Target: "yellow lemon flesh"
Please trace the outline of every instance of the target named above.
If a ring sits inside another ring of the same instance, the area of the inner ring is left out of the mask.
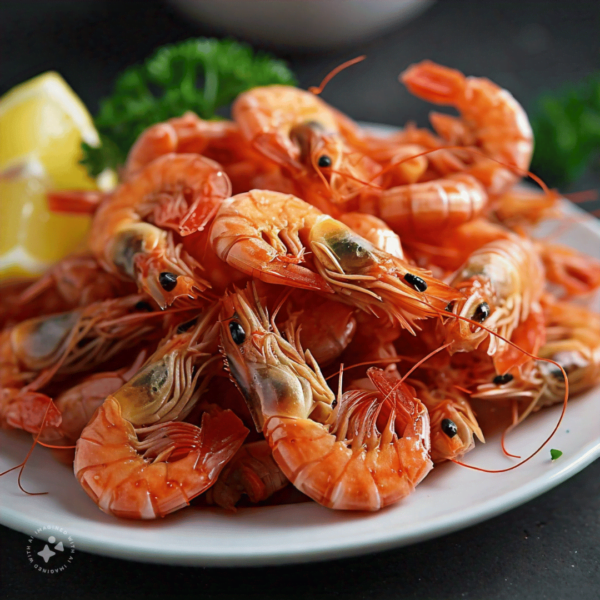
[[[46,191],[50,189],[96,189],[96,183],[78,163],[81,158],[81,140],[97,145],[98,137],[89,114],[81,101],[58,74],[49,72],[16,87],[0,98],[0,278],[38,274],[54,262],[83,245],[90,222],[90,217],[51,213],[47,208]]]

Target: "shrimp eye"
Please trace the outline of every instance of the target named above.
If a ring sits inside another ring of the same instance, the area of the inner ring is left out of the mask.
[[[332,161],[330,157],[326,155],[321,155],[318,160],[318,166],[321,168],[326,168],[331,167],[332,163]]]
[[[425,292],[427,289],[427,283],[421,278],[411,273],[406,273],[404,276],[404,280],[410,285],[418,292]]]
[[[173,290],[177,285],[177,277],[175,274],[168,272],[161,272],[159,276],[159,282],[161,286],[164,290],[168,292]]]
[[[140,311],[153,312],[153,308],[152,307],[148,302],[144,301],[140,301],[135,304],[135,310]]]
[[[235,321],[229,321],[229,329],[233,340],[238,346],[244,343],[246,336],[245,332],[241,324]]]
[[[490,307],[486,302],[482,302],[482,303],[478,305],[471,319],[479,323],[483,323],[488,317],[490,313]]]
[[[196,325],[197,321],[197,319],[193,319],[189,321],[182,324],[178,326],[177,331],[177,333],[182,333],[186,332]]]
[[[458,429],[456,424],[450,419],[446,419],[448,418],[442,420],[441,424],[441,428],[444,434],[451,438],[452,438],[458,433]]]
[[[454,302],[452,301],[445,307],[445,311],[448,312],[452,313],[453,311],[454,306]]]
[[[513,375],[509,373],[501,375],[497,375],[493,380],[494,385],[502,385],[506,384],[510,382],[514,379]]]

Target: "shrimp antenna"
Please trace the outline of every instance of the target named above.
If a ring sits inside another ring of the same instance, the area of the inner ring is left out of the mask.
[[[361,62],[366,59],[366,55],[363,55],[347,61],[336,67],[326,75],[319,86],[317,87],[312,86],[308,88],[308,91],[316,95],[320,95],[325,87],[333,77],[334,77],[340,72],[348,67]]]
[[[405,157],[398,161],[394,161],[377,174],[378,177],[395,166],[399,165],[419,157],[427,155],[440,150],[457,150],[466,151],[492,161],[514,172],[522,177],[528,177],[538,184],[542,189],[546,195],[550,195],[551,192],[546,183],[538,176],[528,170],[521,169],[515,166],[493,158],[476,148],[469,146],[440,146],[437,148],[429,149],[411,156]]]
[[[43,445],[39,440],[39,438],[45,426],[49,410],[52,404],[52,399],[49,399],[40,428],[35,437],[31,447],[28,452],[24,460],[19,464],[1,473],[0,472],[0,477],[13,471],[20,468],[18,478],[18,485],[21,491],[28,495],[45,495],[49,492],[29,492],[23,488],[21,481],[22,473],[34,449],[38,444]]]
[[[535,355],[522,348],[515,343],[492,330],[477,322],[462,316],[442,312],[434,307],[431,307],[442,315],[469,323],[488,332],[521,352],[532,359],[552,364],[560,370],[563,376],[565,384],[565,390],[561,413],[559,417],[558,421],[550,434],[537,449],[526,458],[515,465],[504,469],[487,469],[464,463],[455,459],[449,459],[453,462],[461,466],[475,470],[488,473],[502,473],[516,469],[530,460],[540,452],[554,436],[558,430],[565,416],[569,398],[569,381],[565,370],[559,363],[549,358],[543,358]]]

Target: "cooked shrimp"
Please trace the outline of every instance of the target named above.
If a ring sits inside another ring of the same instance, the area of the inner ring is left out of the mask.
[[[100,262],[108,271],[136,281],[139,287],[149,293],[163,309],[180,297],[194,297],[210,285],[201,275],[202,268],[175,240],[172,233],[164,229],[171,229],[184,236],[203,229],[213,217],[221,201],[230,195],[230,183],[219,165],[200,156],[187,154],[168,154],[157,159],[144,168],[134,177],[120,186],[109,199],[101,205],[94,217],[89,243],[92,250]]]
[[[218,328],[217,319],[219,304],[214,304],[203,312],[195,326],[186,332],[176,334],[166,341],[131,380],[116,392],[108,396],[83,431],[77,445],[74,466],[75,475],[86,492],[104,512],[120,517],[136,519],[151,519],[164,516],[183,507],[213,484],[224,466],[237,452],[248,432],[239,419],[230,411],[209,404],[203,414],[200,427],[182,421],[198,402],[219,360],[217,349]]]
[[[307,178],[313,182],[324,182],[331,200],[335,203],[345,203],[367,188],[364,184],[375,182],[380,167],[373,161],[348,145],[342,132],[342,120],[339,113],[314,94],[289,86],[274,85],[254,88],[241,94],[234,103],[232,113],[245,138],[262,154],[288,170],[297,178]],[[309,194],[319,194],[312,185],[303,182]]]
[[[449,230],[470,221],[479,215],[487,205],[488,197],[484,187],[472,176],[465,173],[456,173],[442,179],[390,188],[381,192],[374,206],[377,215],[402,236],[414,238],[437,238]]]
[[[430,119],[435,131],[451,145],[475,146],[494,161],[474,156],[468,172],[479,180],[489,193],[496,195],[503,193],[522,177],[529,167],[533,149],[533,134],[525,111],[510,93],[485,78],[466,77],[458,71],[427,61],[410,66],[399,78],[413,95],[433,103],[452,106],[459,111],[461,118],[432,112]]]
[[[86,307],[63,313],[29,319],[0,332],[0,387],[21,387],[25,385],[32,390],[40,389],[57,375],[62,376],[85,372],[100,366],[124,350],[161,335],[164,328],[169,321],[169,315],[158,314],[154,315],[148,312],[149,305],[144,296],[135,295],[91,304]]]
[[[334,399],[310,353],[302,355],[299,350],[281,337],[257,299],[248,290],[225,297],[222,315],[222,345],[232,377],[246,398],[254,415],[256,424],[263,432],[279,467],[295,487],[324,506],[345,510],[376,510],[398,501],[410,493],[433,467],[429,455],[429,422],[426,409],[406,384],[390,381],[380,369],[370,369],[368,374],[378,391],[350,391],[344,394],[334,410]]]
[[[532,311],[539,311],[539,303],[544,283],[544,272],[542,264],[532,243],[517,236],[491,242],[473,253],[456,274],[451,283],[465,294],[465,299],[459,300],[448,308],[454,314],[478,323],[485,323],[485,327],[509,339],[517,326],[526,321]],[[440,329],[446,342],[452,342],[449,352],[471,351],[477,348],[484,340],[489,339],[488,354],[494,357],[496,365],[502,373],[515,364],[507,365],[502,362],[503,354],[509,346],[487,331],[463,320],[448,319]],[[528,357],[524,355],[518,360],[527,361]]]
[[[493,200],[491,211],[494,218],[507,227],[512,228],[535,225],[544,220],[560,216],[559,204],[560,196],[555,190],[551,190],[547,193],[538,190],[523,188],[516,186]]]
[[[265,440],[244,444],[223,470],[214,486],[207,491],[207,501],[229,510],[234,510],[242,495],[246,495],[252,503],[257,503],[267,499],[273,494],[286,486],[289,482],[273,458],[271,448]]]
[[[156,159],[164,155],[172,153],[185,154],[198,154],[216,160],[219,164],[235,162],[241,159],[243,155],[249,153],[250,149],[240,148],[246,144],[237,124],[228,120],[210,121],[202,119],[192,112],[188,111],[182,116],[151,126],[141,134],[129,152],[123,178],[128,179],[134,176],[142,169]]]
[[[248,193],[235,196],[223,202],[211,229],[211,243],[218,256],[232,266],[267,283],[282,284],[321,292],[332,293],[342,302],[374,314],[385,315],[412,331],[416,321],[436,315],[453,299],[460,296],[457,292],[418,268],[409,266],[406,262],[377,249],[373,245],[346,226],[299,199],[292,196],[261,190],[254,190]],[[310,257],[304,254],[307,248],[311,253]]]

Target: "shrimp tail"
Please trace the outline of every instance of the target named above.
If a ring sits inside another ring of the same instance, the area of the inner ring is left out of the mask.
[[[460,71],[441,66],[427,60],[411,66],[400,75],[400,81],[406,86],[410,93],[418,97],[424,98],[433,103],[444,105],[453,103],[458,99],[464,98],[466,87],[466,78]]]
[[[151,519],[168,514],[183,507],[213,484],[224,466],[240,448],[248,432],[234,412],[213,407],[203,414],[200,427],[184,422],[167,422],[146,430],[152,430],[145,440],[132,443],[137,437],[136,429],[121,416],[121,408],[116,399],[109,397],[99,409],[77,443],[74,471],[83,488],[103,511],[118,517]]]
[[[38,434],[42,428],[59,428],[62,422],[61,413],[50,397],[44,394],[30,391],[24,392],[14,389],[5,389],[0,404],[0,425],[3,427],[23,430],[33,434]]]
[[[280,256],[268,243],[261,239],[241,239],[233,244],[227,252],[227,262],[233,267],[266,283],[285,285],[320,292],[333,293],[331,286],[318,274],[292,260],[284,256]]]
[[[61,190],[57,191],[52,191],[47,193],[47,198],[49,210],[53,212],[74,214],[93,215],[96,211],[101,202],[111,195],[107,193],[98,191],[82,190]]]

